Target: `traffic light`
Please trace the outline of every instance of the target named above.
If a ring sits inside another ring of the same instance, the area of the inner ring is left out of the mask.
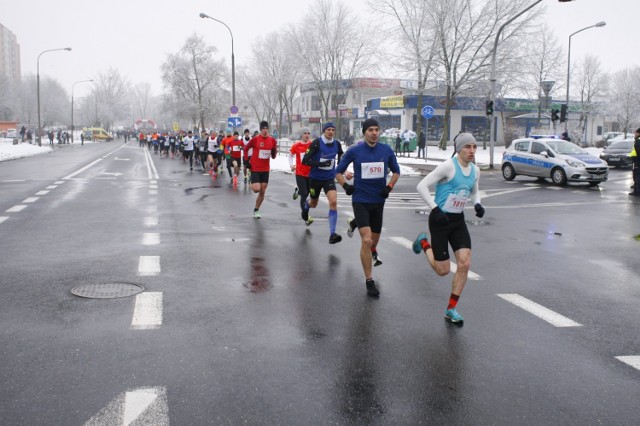
[[[562,104],[561,106],[560,115],[560,122],[562,123],[567,121],[567,106],[566,104]]]
[[[493,111],[494,105],[493,101],[488,100],[487,102],[486,100],[486,114],[487,116],[491,116],[493,115]]]
[[[559,120],[559,113],[560,111],[556,109],[552,109],[551,112],[551,121],[555,123],[555,122]]]

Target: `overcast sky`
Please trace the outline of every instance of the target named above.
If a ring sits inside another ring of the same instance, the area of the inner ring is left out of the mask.
[[[251,47],[257,38],[275,30],[293,25],[301,19],[312,4],[313,0],[240,0],[234,1],[184,0],[0,0],[0,22],[16,35],[21,48],[22,74],[35,73],[39,53],[48,49],[72,47],[72,52],[49,52],[40,57],[40,75],[57,78],[70,93],[73,82],[91,78],[110,67],[116,68],[133,83],[148,81],[156,95],[161,91],[160,66],[167,54],[175,52],[194,31],[205,36],[206,41],[217,47],[220,54],[230,67],[231,41],[228,30],[221,24],[197,16],[202,12],[221,20],[231,27],[233,33],[236,68],[249,59]],[[575,64],[588,53],[598,55],[605,70],[613,71],[640,64],[636,58],[638,37],[636,20],[640,18],[640,0],[578,0],[568,3],[560,3],[556,0],[542,0],[546,10],[545,16],[565,50],[571,33],[600,21],[606,21],[607,26],[582,32],[572,38],[571,62]],[[370,18],[365,0],[348,0],[347,4],[361,17],[361,25],[376,25],[376,18]],[[76,96],[82,96],[89,88],[77,85],[74,91]],[[562,95],[554,92],[555,98]]]

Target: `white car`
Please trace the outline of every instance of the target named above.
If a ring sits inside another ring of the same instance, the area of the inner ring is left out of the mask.
[[[607,163],[574,144],[561,139],[549,138],[526,138],[514,140],[508,149],[504,152],[501,167],[504,180],[512,180],[518,175],[523,175],[541,178],[550,178],[554,184],[564,185],[568,182],[587,182],[591,187],[607,181],[609,168]]]
[[[18,136],[17,129],[8,129],[6,133],[6,138],[17,138]]]

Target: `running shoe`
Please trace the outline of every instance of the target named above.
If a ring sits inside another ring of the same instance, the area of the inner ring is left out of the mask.
[[[355,227],[352,226],[352,222],[354,221],[354,217],[349,216],[347,220],[348,225],[347,230],[347,234],[349,238],[352,238],[355,230]]]
[[[329,242],[331,244],[335,244],[340,242],[341,240],[342,242],[342,237],[338,234],[335,233],[330,235]]]
[[[374,297],[378,297],[380,294],[380,292],[375,283],[373,279],[367,279],[366,282],[367,295]]]
[[[447,309],[444,314],[445,318],[449,321],[453,323],[457,323],[462,324],[464,320],[462,316],[459,314],[455,308],[451,308],[453,309]]]
[[[301,218],[306,221],[309,219],[309,210],[307,209],[303,209],[301,212]]]
[[[414,253],[418,254],[422,251],[422,246],[421,241],[424,240],[428,242],[428,237],[426,233],[422,233],[417,236],[417,237],[413,243],[412,248],[414,252]]]
[[[309,216],[307,220],[305,222],[306,226],[310,226],[314,221],[314,219],[313,218]]]
[[[372,258],[374,262],[373,266],[378,266],[382,264],[383,263],[379,257],[377,253],[372,253]]]
[[[259,211],[258,210],[254,210],[253,214],[254,218],[259,219],[261,218],[261,215]]]
[[[293,200],[296,200],[298,198],[299,194],[299,189],[297,186],[294,190],[293,196]]]

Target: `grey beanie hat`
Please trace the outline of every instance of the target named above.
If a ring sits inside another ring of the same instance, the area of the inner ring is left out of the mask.
[[[461,133],[456,137],[455,144],[456,151],[459,152],[465,145],[470,144],[477,144],[476,140],[472,134],[468,133]]]
[[[308,127],[302,127],[300,130],[300,134],[303,135],[305,133],[310,133],[310,128]]]

